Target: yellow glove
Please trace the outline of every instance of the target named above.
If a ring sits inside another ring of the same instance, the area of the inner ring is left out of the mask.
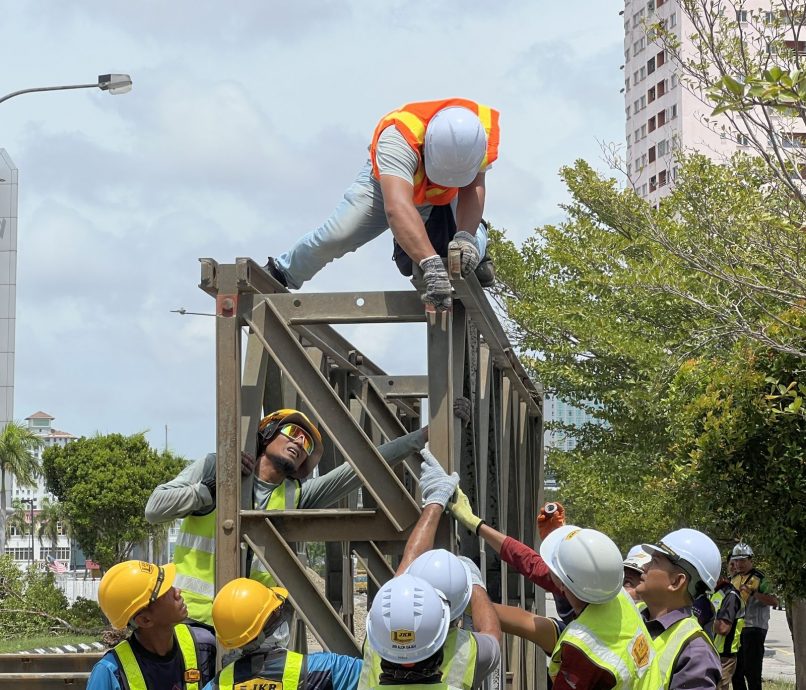
[[[455,519],[466,528],[477,535],[480,527],[485,522],[481,518],[474,514],[467,496],[457,486],[456,493],[456,502],[448,502],[448,510]]]

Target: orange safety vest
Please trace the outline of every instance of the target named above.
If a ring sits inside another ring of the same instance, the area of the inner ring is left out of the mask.
[[[394,125],[403,136],[418,156],[418,167],[414,176],[414,190],[413,201],[415,205],[448,205],[458,193],[458,188],[447,188],[436,185],[427,178],[422,157],[426,128],[431,119],[442,109],[455,106],[467,108],[479,116],[487,136],[487,151],[480,167],[481,172],[495,161],[498,155],[499,134],[499,111],[466,99],[454,98],[444,100],[410,103],[388,114],[381,119],[374,132],[370,148],[370,156],[374,177],[379,180],[379,173],[376,157],[378,140],[383,130],[390,126]]]

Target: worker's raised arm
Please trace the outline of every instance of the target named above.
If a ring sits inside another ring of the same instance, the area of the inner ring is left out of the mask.
[[[150,524],[158,524],[185,517],[196,512],[211,510],[215,507],[215,502],[210,490],[214,486],[216,458],[215,454],[210,453],[204,458],[197,460],[185,468],[173,479],[156,487],[149,498],[145,508],[145,517]]]
[[[494,610],[500,622],[501,629],[503,633],[514,635],[533,642],[550,655],[555,647],[558,636],[558,630],[557,623],[551,619],[537,615],[516,607],[497,604],[492,604]]]

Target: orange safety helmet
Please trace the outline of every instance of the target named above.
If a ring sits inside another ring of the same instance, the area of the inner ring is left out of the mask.
[[[286,408],[277,410],[264,417],[259,424],[257,435],[257,450],[259,455],[282,425],[290,423],[297,424],[303,428],[310,434],[314,444],[313,449],[291,478],[303,479],[310,475],[318,464],[323,454],[323,441],[321,435],[316,427],[306,415],[295,409]]]
[[[212,608],[212,616],[217,638],[224,648],[231,649],[243,647],[256,638],[261,633],[270,617],[284,604],[288,596],[287,590],[279,587],[270,588],[255,580],[244,578],[238,578],[225,584],[215,597]]]
[[[161,566],[142,561],[130,560],[115,565],[106,572],[100,583],[98,597],[100,607],[114,628],[125,628],[134,616],[171,589],[176,575],[176,565],[171,563]]]

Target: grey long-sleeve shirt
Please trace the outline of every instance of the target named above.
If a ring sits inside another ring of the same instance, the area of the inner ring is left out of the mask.
[[[209,512],[214,506],[214,501],[208,489],[201,483],[215,477],[216,454],[210,453],[206,457],[195,461],[172,480],[156,487],[149,498],[145,508],[145,517],[149,523],[156,524],[183,518],[191,514]],[[345,463],[329,472],[302,482],[299,508],[325,508],[332,505],[362,484],[351,465]],[[379,454],[393,467],[410,455],[422,449],[425,444],[425,430],[421,429],[400,437],[378,447]],[[255,476],[253,484],[253,506],[265,505],[269,495],[277,485],[261,481]]]

